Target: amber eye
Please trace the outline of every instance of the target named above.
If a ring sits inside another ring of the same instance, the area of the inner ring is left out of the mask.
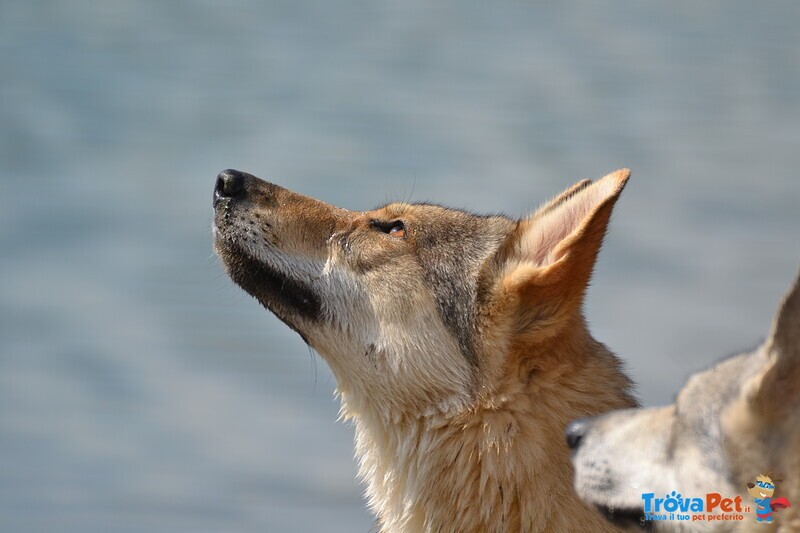
[[[389,235],[397,238],[401,238],[405,237],[405,228],[403,223],[398,221],[391,227],[388,233]]]
[[[372,221],[372,226],[377,229],[390,236],[397,238],[404,238],[406,234],[405,226],[403,222],[398,220],[399,221],[395,221],[386,223],[377,221]]]

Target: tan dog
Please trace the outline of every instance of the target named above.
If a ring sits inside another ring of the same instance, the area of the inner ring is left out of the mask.
[[[780,305],[767,341],[754,351],[729,358],[691,377],[672,405],[660,408],[625,410],[577,422],[568,431],[568,440],[575,449],[575,489],[584,500],[606,511],[616,523],[637,529],[643,522],[643,493],[653,493],[660,496],[675,490],[687,497],[715,493],[738,497],[751,508],[749,512],[742,508],[743,520],[696,523],[661,521],[651,523],[661,530],[762,531],[800,532],[800,516],[793,506],[800,504],[800,276]],[[760,474],[767,471],[779,472],[784,479],[779,488],[781,501],[771,500],[776,486],[771,478]]]
[[[328,362],[336,378],[344,418],[354,421],[360,476],[366,481],[368,501],[384,531],[610,531],[598,512],[581,502],[572,491],[570,455],[563,438],[564,427],[573,418],[636,405],[618,359],[588,333],[581,310],[583,297],[615,203],[630,173],[621,169],[594,183],[583,180],[525,219],[478,215],[428,204],[391,204],[369,212],[349,212],[230,169],[219,174],[215,190],[215,246],[231,278],[295,331]]]

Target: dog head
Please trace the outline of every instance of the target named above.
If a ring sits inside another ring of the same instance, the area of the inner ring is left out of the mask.
[[[261,180],[243,172],[228,170],[219,174],[214,193],[214,229],[216,249],[232,279],[295,331],[330,364],[341,394],[396,411],[462,408],[502,370],[515,343],[536,342],[559,334],[573,320],[580,320],[581,303],[613,206],[630,173],[620,170],[594,183],[581,181],[528,217],[519,220],[501,216],[483,216],[431,204],[392,203],[371,211],[359,212],[338,208]]]
[[[575,487],[579,496],[607,512],[607,516],[620,524],[636,527],[642,524],[643,493],[665,494],[678,490],[684,495],[703,495],[710,492],[736,495],[758,471],[777,469],[796,471],[800,437],[800,282],[798,278],[780,306],[767,341],[754,352],[737,355],[691,377],[670,406],[656,408],[623,410],[576,422],[568,430],[568,441],[574,449]],[[681,522],[666,521],[649,524],[664,529],[680,529]],[[750,483],[759,494],[773,492]],[[790,482],[795,489],[800,489],[799,479]],[[725,525],[716,524],[716,529],[725,530]]]
[[[747,484],[749,494],[754,498],[760,499],[767,498],[771,498],[774,494],[776,485],[772,478],[766,475],[759,474],[756,479],[755,483],[752,482]]]

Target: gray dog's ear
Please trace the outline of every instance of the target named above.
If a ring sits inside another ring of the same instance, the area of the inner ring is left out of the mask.
[[[779,416],[783,413],[795,412],[800,403],[800,274],[798,274],[793,285],[780,305],[764,348],[770,361],[770,367],[765,373],[759,385],[755,400],[758,407],[774,416]]]

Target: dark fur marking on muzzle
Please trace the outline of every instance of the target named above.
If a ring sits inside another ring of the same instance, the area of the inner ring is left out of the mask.
[[[247,255],[244,251],[237,249],[230,249],[225,252],[230,276],[234,281],[286,324],[303,336],[296,328],[291,318],[298,317],[311,321],[319,321],[322,314],[321,302],[317,294],[306,284],[290,277]]]

